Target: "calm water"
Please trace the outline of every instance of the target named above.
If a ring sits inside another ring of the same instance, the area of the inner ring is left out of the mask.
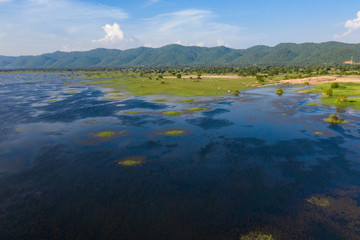
[[[360,239],[360,110],[310,106],[306,104],[318,100],[318,96],[299,93],[287,88],[283,96],[277,96],[274,88],[252,89],[237,96],[227,96],[223,99],[213,98],[194,98],[196,102],[182,103],[180,97],[162,96],[131,97],[118,101],[104,101],[104,91],[93,86],[81,85],[69,75],[53,73],[49,74],[0,74],[0,239],[235,239],[252,232],[271,234],[276,239]],[[180,116],[165,116],[161,112],[198,106],[207,108],[206,112],[188,112]],[[351,123],[333,126],[321,120],[337,112]],[[128,158],[142,159],[143,163],[137,166],[127,167],[117,163]],[[103,131],[113,131],[120,134],[110,138],[98,138],[93,135]],[[163,132],[176,129],[186,131],[182,136],[167,136]],[[166,102],[155,102],[156,98],[166,98]],[[142,112],[138,114],[125,113],[134,110]],[[244,97],[249,101],[238,101]]]

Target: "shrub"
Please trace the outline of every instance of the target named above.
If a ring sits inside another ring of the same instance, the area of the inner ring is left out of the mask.
[[[309,82],[304,82],[305,87],[306,86],[309,86]]]
[[[331,83],[330,89],[331,88],[339,88],[339,83],[335,82]]]
[[[337,103],[347,102],[347,96],[338,96],[336,100]]]
[[[324,90],[323,93],[324,96],[329,97],[333,95],[333,91],[332,88],[331,88]]]
[[[278,87],[277,91],[276,89],[276,94],[280,96],[283,95],[284,92],[282,88],[280,87]]]

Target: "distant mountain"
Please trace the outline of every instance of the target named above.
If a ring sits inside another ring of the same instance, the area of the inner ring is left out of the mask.
[[[239,50],[222,47],[214,47],[210,48],[190,46],[170,45],[159,48],[149,48],[143,47],[126,50],[104,49],[97,49],[81,52],[57,52],[45,54],[37,56],[26,56],[14,57],[0,56],[0,69],[40,69],[47,68],[51,69],[101,67],[124,67],[147,66],[193,66],[216,65],[240,65],[244,66],[249,65],[299,65],[322,64],[326,63],[331,64],[340,64],[354,56],[354,61],[360,61],[360,44],[348,44],[337,42],[327,42],[325,43],[305,43],[301,44],[287,43],[283,43],[274,47],[262,46],[256,46],[246,49]]]

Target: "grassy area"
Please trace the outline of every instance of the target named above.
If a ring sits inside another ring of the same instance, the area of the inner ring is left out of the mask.
[[[317,86],[313,89],[306,92],[312,93],[316,93],[323,94],[325,95],[321,98],[322,102],[326,104],[331,105],[342,107],[353,107],[359,109],[360,109],[360,84],[356,83],[340,83],[338,88],[331,88],[331,84],[329,83],[325,83],[327,84],[322,84]],[[331,94],[329,95],[329,89],[331,89]],[[325,91],[328,94],[324,94]]]
[[[209,110],[207,108],[199,107],[195,107],[186,109],[188,111],[204,111]]]
[[[181,130],[169,130],[171,131],[166,131],[165,134],[168,135],[181,135],[185,133],[185,131]]]
[[[180,111],[166,111],[161,114],[168,115],[180,115],[184,113]]]
[[[226,79],[216,78],[203,78],[199,80],[191,79],[180,79],[172,78],[160,79],[144,77],[130,77],[106,79],[99,79],[93,76],[95,79],[82,82],[82,83],[100,85],[107,88],[111,88],[111,91],[119,91],[124,90],[129,92],[134,95],[144,95],[167,94],[171,94],[181,96],[213,96],[226,94],[251,88],[258,85],[255,78],[242,78],[244,77]],[[104,77],[110,77],[104,74],[99,76]]]

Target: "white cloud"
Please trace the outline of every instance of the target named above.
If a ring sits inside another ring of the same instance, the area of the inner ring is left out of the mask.
[[[121,29],[119,25],[116,23],[112,24],[114,25],[107,24],[103,27],[102,27],[106,34],[104,38],[97,40],[93,40],[93,42],[105,42],[105,43],[109,42],[113,42],[120,41],[124,40],[124,33]]]
[[[133,33],[141,40],[145,40],[147,46],[162,46],[171,43],[177,43],[186,46],[219,46],[218,39],[222,39],[223,43],[219,45],[223,45],[229,46],[228,43],[235,42],[241,42],[242,40],[241,34],[244,29],[237,26],[217,22],[217,16],[212,11],[197,9],[189,9],[170,13],[160,14],[151,18],[145,19],[141,22],[133,26]]]
[[[335,38],[339,38],[348,36],[350,34],[354,31],[360,29],[360,11],[358,11],[357,16],[357,18],[346,21],[345,25],[344,25],[348,30],[342,34],[340,35],[335,35]]]
[[[67,44],[70,49],[83,50],[88,50],[95,47],[90,39],[99,39],[102,33],[100,26],[103,26],[109,22],[122,21],[129,18],[128,14],[119,8],[77,0],[24,0],[20,1],[10,1],[0,7],[0,33],[5,33],[8,35],[2,39],[0,46],[0,55],[19,55],[38,54],[60,50]]]

